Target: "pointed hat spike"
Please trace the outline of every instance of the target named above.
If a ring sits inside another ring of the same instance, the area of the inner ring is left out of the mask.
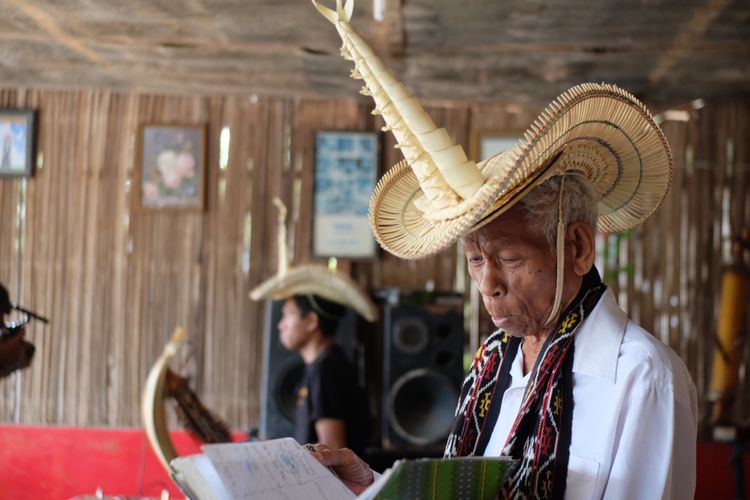
[[[288,258],[287,239],[286,220],[287,208],[280,198],[274,197],[272,201],[279,211],[277,220],[278,228],[277,240],[278,250],[278,268],[277,275],[280,276],[286,273],[290,264]]]
[[[484,184],[485,179],[477,165],[468,159],[462,148],[454,143],[447,134],[431,134],[437,127],[416,98],[412,96],[400,82],[394,78],[369,46],[352,28],[349,23],[353,10],[353,0],[349,0],[342,6],[338,0],[336,12],[322,5],[316,0],[311,0],[318,11],[327,19],[334,24],[346,50],[351,56],[355,65],[352,75],[362,78],[371,91],[377,109],[381,111],[388,109],[389,113],[383,113],[386,124],[392,131],[398,143],[403,145],[402,151],[407,162],[414,172],[427,201],[426,209],[439,209],[456,205],[463,199],[468,199]],[[429,144],[424,143],[427,135]],[[432,140],[440,135],[440,140]]]
[[[350,21],[353,10],[353,5],[352,0],[348,0],[342,8],[341,0],[336,0],[336,4],[337,6],[336,11],[322,5],[315,0],[311,0],[313,4],[320,13],[333,24],[337,24],[339,20]]]

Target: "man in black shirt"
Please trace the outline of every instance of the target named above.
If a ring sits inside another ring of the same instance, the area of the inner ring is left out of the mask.
[[[362,451],[365,443],[368,427],[367,401],[362,388],[358,385],[356,369],[341,346],[336,344],[334,335],[339,321],[347,311],[344,306],[315,295],[295,295],[284,302],[281,319],[278,325],[282,346],[299,353],[306,365],[304,382],[298,392],[295,420],[295,439],[301,443],[324,443],[330,446],[345,447]]]
[[[279,207],[278,249],[278,272],[252,290],[249,295],[253,300],[270,299],[283,301],[282,317],[278,324],[280,339],[283,346],[300,354],[306,366],[304,383],[298,394],[295,437],[301,444],[319,442],[332,447],[362,450],[369,427],[367,397],[358,384],[357,372],[344,351],[334,340],[338,325],[348,309],[352,309],[368,321],[376,321],[378,314],[377,308],[365,291],[347,275],[320,265],[305,264],[292,267],[287,260],[285,219],[287,207],[276,197],[273,202]],[[352,336],[357,332],[347,332]]]

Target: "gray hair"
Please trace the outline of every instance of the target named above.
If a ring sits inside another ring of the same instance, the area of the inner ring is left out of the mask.
[[[534,188],[518,202],[519,206],[525,210],[527,220],[532,229],[541,231],[546,237],[554,249],[556,244],[559,194],[562,176],[554,176]],[[566,226],[572,222],[580,221],[589,225],[595,234],[598,215],[597,198],[593,188],[588,180],[579,175],[566,175],[565,179],[562,206],[564,226]]]

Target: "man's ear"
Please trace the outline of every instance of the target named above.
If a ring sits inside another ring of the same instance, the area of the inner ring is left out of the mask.
[[[595,246],[595,237],[594,232],[589,225],[581,221],[577,221],[568,225],[566,232],[566,241],[568,246],[572,247],[572,253],[570,261],[574,271],[578,276],[583,276],[590,270],[594,263],[596,255]]]
[[[310,332],[315,330],[320,327],[320,322],[318,314],[314,311],[310,311],[304,316],[305,324],[305,329]]]

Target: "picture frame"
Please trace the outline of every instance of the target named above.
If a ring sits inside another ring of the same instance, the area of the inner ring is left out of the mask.
[[[205,178],[206,162],[205,158],[206,126],[202,125],[141,124],[137,135],[135,171],[134,210],[139,211],[166,210],[171,211],[203,211],[205,207]]]
[[[0,109],[0,176],[7,177],[30,177],[34,176],[35,162],[36,130],[36,111],[28,109]]]
[[[380,134],[376,132],[334,131],[318,131],[315,136],[314,182],[313,204],[314,208],[313,225],[313,255],[317,257],[330,257],[354,259],[375,258],[377,247],[368,220],[369,200],[377,182],[380,153]]]
[[[519,130],[489,129],[472,131],[470,138],[470,156],[473,161],[478,162],[488,159],[496,154],[513,148],[523,136],[523,131]]]

